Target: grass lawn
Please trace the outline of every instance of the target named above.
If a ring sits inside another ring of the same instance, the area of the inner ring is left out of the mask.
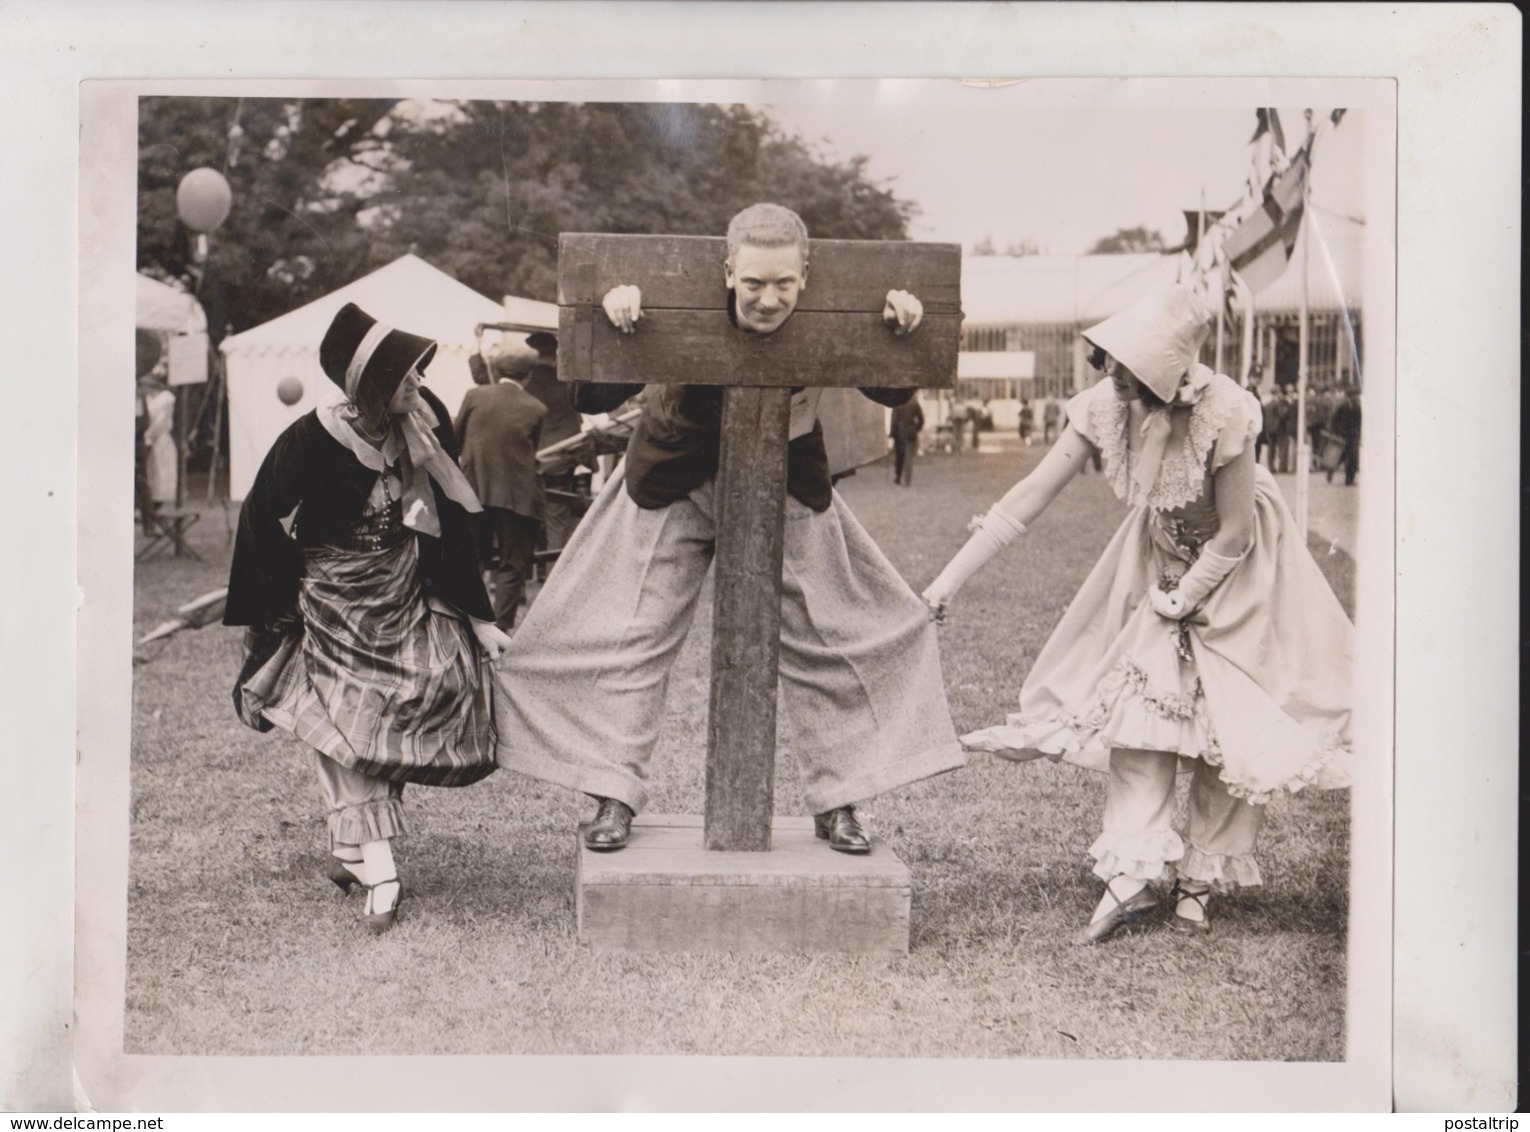
[[[594,955],[573,937],[574,826],[593,810],[587,799],[504,771],[467,790],[407,790],[413,833],[399,844],[400,869],[411,892],[394,932],[373,939],[359,923],[360,897],[345,898],[324,879],[323,820],[309,753],[292,739],[245,729],[234,716],[228,691],[240,660],[241,632],[214,625],[147,648],[134,680],[126,1053],[203,1055],[592,1053],[1340,1060],[1344,1057],[1349,795],[1311,792],[1272,803],[1261,840],[1265,887],[1218,902],[1213,936],[1187,940],[1158,925],[1087,950],[1069,942],[1099,896],[1085,854],[1101,820],[1103,777],[1061,764],[1013,764],[978,755],[966,769],[883,796],[864,808],[875,830],[911,868],[914,884],[911,954],[898,960],[822,956]],[[1046,637],[1124,513],[1096,474],[1074,483],[1022,541],[967,587],[942,632],[946,685],[959,732],[1001,720]],[[1045,451],[921,457],[912,490],[897,490],[880,464],[840,484],[844,496],[910,584],[921,589],[965,537],[965,524]],[[673,678],[665,733],[655,758],[653,812],[700,812],[709,617],[701,615]],[[135,622],[140,636],[187,599],[224,584],[229,550],[217,505],[192,532],[205,561],[160,558],[138,565]],[[1322,544],[1319,561],[1347,609],[1353,610],[1353,562]],[[789,751],[777,774],[777,810],[804,812]]]

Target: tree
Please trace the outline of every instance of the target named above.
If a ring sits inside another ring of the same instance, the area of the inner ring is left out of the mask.
[[[1121,228],[1111,235],[1099,239],[1088,250],[1086,254],[1122,254],[1160,252],[1165,250],[1166,245],[1162,235],[1157,229],[1151,230],[1141,225],[1128,228]]]
[[[372,128],[386,117],[392,104],[385,101],[145,98],[140,102],[138,268],[159,276],[195,283],[191,236],[176,218],[175,189],[186,172],[203,165],[225,171],[234,196],[230,217],[211,238],[199,294],[215,343],[229,325],[236,333],[317,297],[367,271],[367,239],[354,220],[360,198],[324,185],[325,172],[339,161],[364,162],[380,148]]]
[[[493,298],[512,293],[548,300],[555,298],[557,237],[563,231],[721,234],[733,212],[762,199],[796,208],[815,237],[904,239],[916,206],[868,178],[865,157],[831,161],[750,107],[691,104],[464,102],[146,98],[140,103],[139,270],[184,280],[193,278],[190,239],[175,217],[174,191],[182,175],[201,164],[227,170],[235,209],[213,238],[201,294],[215,339],[263,323],[412,251],[463,283]]]
[[[140,271],[197,286],[213,342],[285,314],[412,251],[462,283],[496,300],[508,293],[554,300],[559,232],[722,233],[734,212],[763,199],[796,208],[814,235],[823,238],[904,239],[916,206],[869,179],[864,157],[832,161],[749,107],[688,104],[453,102],[329,99],[302,100],[151,97],[139,103],[139,201],[137,264]],[[233,192],[233,211],[210,240],[208,260],[198,273],[189,234],[176,218],[175,190],[184,174],[202,165],[224,171]],[[210,443],[210,399],[204,398],[193,446]]]

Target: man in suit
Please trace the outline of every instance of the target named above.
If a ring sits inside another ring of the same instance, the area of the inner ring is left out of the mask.
[[[1061,432],[1059,428],[1061,413],[1060,406],[1055,398],[1048,398],[1044,404],[1043,416],[1044,432],[1044,443],[1049,444],[1055,442]]]
[[[894,483],[901,486],[911,486],[913,458],[917,452],[919,435],[924,425],[924,416],[916,396],[893,408],[889,432],[894,448]]]
[[[544,491],[536,470],[535,456],[541,442],[546,407],[523,389],[513,376],[517,368],[514,358],[496,358],[491,366],[498,381],[467,390],[454,425],[461,444],[461,467],[484,505],[474,533],[481,565],[490,574],[495,622],[506,632],[512,628],[528,582],[544,514]]]
[[[534,332],[527,337],[527,345],[537,351],[537,357],[527,367],[524,377],[520,377],[524,390],[547,406],[541,442],[544,448],[576,435],[583,429],[582,417],[576,406],[574,385],[557,379],[557,336],[548,332]],[[547,550],[561,550],[566,544],[577,522],[572,501],[568,498],[577,488],[575,473],[571,471],[543,476],[543,486],[551,493],[546,499],[544,519],[544,541]]]
[[[1360,402],[1356,390],[1352,387],[1346,387],[1339,403],[1333,410],[1330,421],[1330,429],[1343,439],[1344,445],[1341,460],[1344,469],[1346,486],[1353,486],[1358,469],[1358,463],[1362,418]],[[1327,482],[1332,482],[1334,468],[1327,471]]]
[[[1294,388],[1290,386],[1280,386],[1276,390],[1266,412],[1266,419],[1271,441],[1271,471],[1278,474],[1289,474],[1295,471],[1296,407]]]

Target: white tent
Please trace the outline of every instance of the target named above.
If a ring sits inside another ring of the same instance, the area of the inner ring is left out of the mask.
[[[168,333],[197,333],[206,331],[206,318],[194,295],[140,273],[137,278],[136,313],[135,323],[138,328]]]
[[[173,385],[206,380],[208,340],[206,318],[203,309],[192,294],[142,274],[137,274],[135,328],[158,334],[169,365],[169,382]]]
[[[460,283],[414,255],[406,256],[305,306],[242,333],[224,339],[220,348],[226,359],[229,402],[230,495],[235,501],[244,498],[269,447],[290,423],[313,408],[340,400],[341,392],[322,371],[318,358],[319,345],[336,312],[349,301],[386,324],[437,340],[440,346],[426,372],[426,385],[454,414],[472,381],[467,359],[477,352],[477,325],[505,320],[505,307]],[[292,405],[284,404],[277,393],[278,384],[292,376],[301,384],[301,395]]]

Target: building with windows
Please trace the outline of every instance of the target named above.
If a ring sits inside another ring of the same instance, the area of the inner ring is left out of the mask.
[[[1153,287],[1176,279],[1181,257],[1173,253],[1070,256],[965,256],[962,271],[963,330],[955,399],[997,405],[996,427],[1008,427],[1019,399],[1065,399],[1096,379],[1085,360],[1080,331],[1116,312]],[[1260,387],[1297,380],[1302,282],[1299,268],[1304,243],[1316,232],[1308,251],[1309,385],[1360,385],[1362,348],[1363,224],[1315,208],[1316,224],[1304,222],[1286,272],[1255,296],[1255,326],[1250,361],[1258,363]],[[1246,381],[1242,363],[1242,317],[1234,317],[1222,328],[1220,364],[1216,332],[1208,339],[1202,361]]]

